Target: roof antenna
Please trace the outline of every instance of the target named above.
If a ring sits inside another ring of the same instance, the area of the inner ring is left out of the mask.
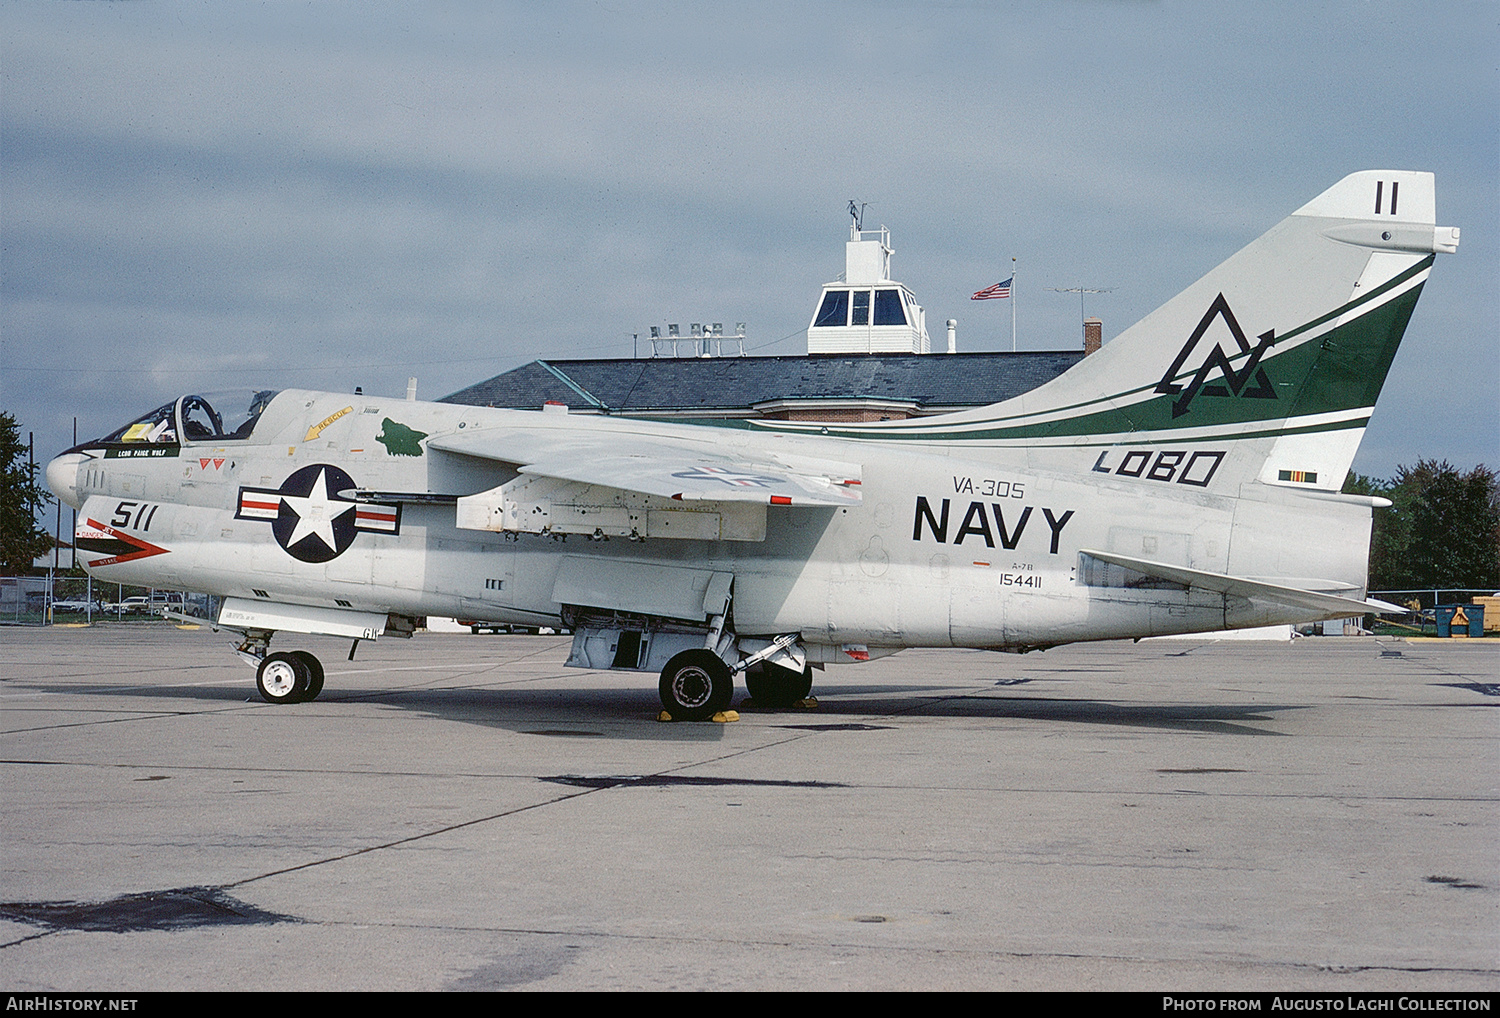
[[[1115,288],[1087,288],[1079,286],[1069,288],[1055,288],[1049,287],[1045,289],[1053,292],[1068,293],[1078,293],[1080,297],[1080,318],[1086,330],[1086,324],[1084,304],[1085,294],[1096,294],[1113,292]]]
[[[848,202],[848,210],[852,220],[851,233],[854,239],[858,239],[858,235],[862,228],[862,222],[864,211],[869,205],[869,203],[858,202],[851,198]]]

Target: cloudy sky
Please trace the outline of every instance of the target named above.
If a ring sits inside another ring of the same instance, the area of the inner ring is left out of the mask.
[[[94,437],[187,390],[285,386],[401,393],[412,374],[431,399],[538,357],[631,356],[632,335],[669,322],[746,321],[754,353],[801,354],[818,286],[842,271],[848,198],[870,203],[866,221],[893,230],[894,272],[926,306],[935,346],[945,318],[958,317],[961,350],[1009,348],[1010,306],[966,299],[1019,264],[1017,305],[1022,349],[1061,349],[1079,342],[1079,299],[1047,287],[1114,288],[1088,300],[1110,338],[1350,171],[1372,167],[1436,171],[1439,222],[1464,229],[1459,255],[1439,257],[1354,468],[1381,477],[1423,456],[1500,466],[1500,246],[1500,6],[1486,2],[982,2],[602,3],[0,3],[0,408],[16,414],[45,459],[79,437]]]

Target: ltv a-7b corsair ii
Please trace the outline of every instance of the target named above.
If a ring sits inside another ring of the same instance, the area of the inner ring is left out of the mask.
[[[661,703],[675,718],[702,719],[729,705],[737,674],[758,703],[788,703],[809,693],[813,667],[872,659],[914,646],[1023,651],[1074,642],[1302,623],[1390,608],[1365,599],[1371,510],[1383,501],[1339,492],[1436,253],[1456,251],[1460,231],[1437,226],[1431,173],[1367,170],[1340,181],[1090,357],[1030,393],[987,407],[934,417],[856,424],[753,420],[690,424],[469,406],[296,390],[188,395],[53,460],[46,473],[53,491],[80,511],[76,545],[90,572],[102,579],[223,595],[217,626],[237,632],[266,701],[308,701],[322,688],[322,665],[307,651],[269,652],[272,634],[407,635],[428,615],[574,630],[569,665],[659,672]]]

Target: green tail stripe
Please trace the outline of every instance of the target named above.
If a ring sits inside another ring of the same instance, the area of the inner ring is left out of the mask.
[[[1164,433],[1157,437],[1129,437],[1129,444],[1138,446],[1172,445],[1221,444],[1229,440],[1237,441],[1291,435],[1321,433],[1353,429],[1363,429],[1368,425],[1369,415],[1315,424],[1287,426],[1274,425],[1270,427],[1241,431],[1216,433],[1191,437]],[[1106,448],[1121,444],[1117,436],[1104,437],[1097,441],[1082,441],[1059,434],[1056,446],[1079,447],[1077,446]],[[1039,447],[1047,447],[1048,442],[1031,443]]]
[[[1277,344],[1285,351],[1287,341],[1339,318],[1402,285],[1434,264],[1435,255],[1430,255],[1417,264],[1369,292],[1322,316],[1295,328],[1277,338]],[[1063,412],[1111,402],[1155,389],[1157,383],[1148,383],[1120,393],[1063,406],[1048,412]],[[1228,358],[1231,364],[1242,363],[1250,357],[1250,351],[1238,351]],[[1193,369],[1184,369],[1171,381],[1182,382],[1191,378],[1194,373]],[[1030,415],[1019,414],[1006,418],[994,418],[995,423]],[[1399,334],[1395,340],[1399,344]]]

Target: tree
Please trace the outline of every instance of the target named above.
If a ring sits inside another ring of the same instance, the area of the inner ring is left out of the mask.
[[[1425,588],[1495,588],[1500,582],[1500,546],[1496,539],[1500,529],[1500,493],[1497,489],[1495,472],[1480,465],[1465,475],[1445,463],[1434,465],[1429,462],[1417,465],[1432,468],[1413,506],[1408,554],[1413,577]]]
[[[36,481],[37,466],[29,461],[27,447],[20,442],[18,425],[14,415],[0,411],[0,571],[10,575],[30,573],[35,558],[53,548],[53,538],[37,523],[37,516],[53,499]]]
[[[1388,497],[1394,505],[1374,512],[1369,587],[1378,590],[1421,589],[1495,589],[1500,586],[1500,477],[1482,464],[1465,473],[1445,461],[1419,460],[1415,467],[1399,466],[1395,477],[1386,482],[1351,473],[1344,486],[1345,492]]]

